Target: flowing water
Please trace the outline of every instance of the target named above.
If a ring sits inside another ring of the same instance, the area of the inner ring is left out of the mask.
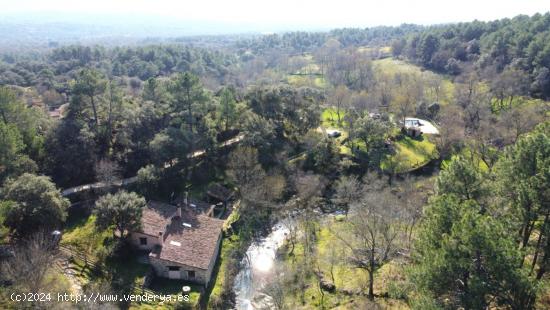
[[[248,249],[241,265],[241,269],[235,278],[234,289],[236,296],[236,310],[243,310],[266,309],[273,308],[272,299],[264,289],[270,282],[275,272],[275,266],[277,262],[276,255],[278,248],[282,246],[289,232],[288,224],[283,221],[273,227],[271,233],[266,237],[252,244]]]

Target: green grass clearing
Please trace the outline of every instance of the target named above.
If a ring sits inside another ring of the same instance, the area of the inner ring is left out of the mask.
[[[425,87],[424,91],[426,99],[430,102],[438,102],[444,105],[450,103],[455,93],[455,86],[449,77],[424,69],[418,66],[405,61],[392,58],[383,58],[385,59],[374,60],[373,63],[374,69],[380,74],[385,74],[392,77],[399,73],[412,74],[422,77],[425,81]],[[439,84],[434,84],[432,83],[439,80]],[[433,84],[435,86],[429,87]]]
[[[374,60],[373,63],[374,68],[388,74],[392,75],[392,76],[398,73],[415,73],[420,74],[424,71],[420,67],[405,61],[400,60],[393,58],[386,58],[384,59]]]
[[[230,268],[231,261],[229,257],[235,248],[239,247],[239,237],[236,235],[231,235],[230,237],[224,238],[223,237],[219,256],[213,273],[215,276],[208,299],[212,303],[216,303],[220,301],[222,297],[224,288],[227,284],[225,282],[227,277],[226,275],[228,268]]]
[[[391,56],[391,50],[392,52],[391,46],[381,46],[383,47],[377,46],[372,47],[370,46],[361,46],[356,49],[360,53],[370,54],[374,56],[375,57],[383,58]]]
[[[317,309],[321,308],[330,309],[357,309],[365,306],[367,299],[364,294],[368,288],[368,273],[364,270],[355,268],[347,263],[342,257],[347,257],[347,249],[341,246],[341,242],[333,232],[347,229],[349,224],[345,215],[332,219],[327,219],[327,222],[318,226],[315,241],[315,253],[312,264],[313,268],[320,270],[324,278],[332,281],[333,275],[336,288],[335,292],[324,292],[324,297],[320,292],[316,276],[309,276],[305,278],[306,286],[304,290],[285,291],[285,306],[291,309]],[[290,244],[286,244],[281,250],[281,256],[286,269],[297,271],[303,268],[304,249],[302,243],[296,243],[292,255],[290,255]],[[375,293],[381,295],[388,291],[388,281],[397,277],[401,270],[386,263],[375,275]],[[384,309],[388,308],[395,309],[409,309],[406,303],[400,300],[385,298],[377,298],[374,303]],[[343,289],[354,294],[350,295],[344,293]],[[302,293],[304,297],[305,304],[302,304]],[[296,276],[304,277],[300,273]],[[323,299],[323,305],[320,304]]]
[[[336,130],[340,131],[341,135],[334,139],[339,150],[339,153],[343,155],[351,155],[352,152],[350,147],[344,143],[348,138],[349,134],[344,128],[347,124],[344,120],[345,112],[340,110],[340,122],[338,122],[338,114],[335,109],[333,107],[324,109],[321,115],[321,127],[317,130],[323,134],[323,130]]]
[[[502,103],[496,98],[492,98],[491,104],[493,111],[504,111],[512,107],[526,106],[537,105],[543,105],[549,103],[540,99],[536,99],[520,96],[516,96],[510,102],[510,98],[505,98]]]
[[[321,115],[321,125],[326,128],[329,128],[340,129],[347,124],[344,120],[345,112],[342,110],[339,111],[340,118],[338,118],[338,114],[336,108],[331,107],[329,108],[324,109]]]
[[[446,169],[452,160],[456,159],[459,155],[465,158],[471,159],[474,164],[477,164],[479,171],[483,172],[487,172],[489,169],[488,165],[483,161],[479,155],[474,152],[469,148],[465,147],[457,154],[452,155],[451,158],[443,160],[441,163],[441,167],[442,169]]]
[[[389,172],[400,173],[408,172],[419,168],[429,163],[433,159],[437,158],[438,156],[435,144],[429,141],[428,137],[424,135],[418,138],[412,138],[406,135],[394,142],[395,154],[388,155],[381,161],[380,168],[385,171]]]
[[[315,63],[314,58],[312,54],[307,53],[300,55],[294,56],[289,59],[290,62],[296,61],[301,63],[304,65],[300,68],[292,72],[287,72],[286,77],[286,82],[291,85],[298,87],[311,87],[323,89],[329,86],[329,84],[321,73],[321,69],[319,65]]]
[[[309,63],[292,74],[301,75],[319,75],[321,74],[321,70],[319,65],[315,63]]]
[[[103,247],[109,238],[112,238],[112,233],[108,230],[101,232],[97,232],[95,225],[95,215],[89,215],[91,216],[74,219],[70,218],[69,225],[65,230],[62,236],[61,244],[77,249],[89,255],[95,254],[99,249]]]
[[[307,75],[289,74],[286,78],[287,83],[294,86],[299,87],[312,87],[324,89],[329,85],[326,80],[322,75],[314,74]]]
[[[150,285],[150,290],[156,294],[163,295],[170,295],[173,300],[177,300],[177,296],[182,294],[182,286],[188,286],[192,289],[189,295],[189,301],[183,301],[182,303],[188,306],[189,309],[195,309],[199,303],[200,299],[200,294],[202,287],[185,281],[160,278],[155,278]],[[140,302],[132,304],[131,309],[173,309],[177,302],[168,302],[164,303],[154,302]]]

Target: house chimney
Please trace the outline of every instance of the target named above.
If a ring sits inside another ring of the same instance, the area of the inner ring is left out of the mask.
[[[164,237],[163,236],[163,232],[161,231],[159,231],[159,233],[158,237],[159,243],[162,247],[163,244],[163,241]]]
[[[180,219],[182,216],[182,208],[181,204],[178,204],[177,210],[176,213],[176,217],[177,215]],[[183,204],[186,208],[188,205],[188,193],[186,190],[184,199]]]

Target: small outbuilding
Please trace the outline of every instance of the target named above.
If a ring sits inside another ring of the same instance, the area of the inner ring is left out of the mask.
[[[327,132],[327,136],[330,138],[337,138],[341,136],[341,132],[337,130],[333,129],[330,129],[325,132]]]
[[[235,195],[235,191],[232,190],[218,183],[215,183],[210,185],[207,189],[206,193],[208,202],[216,204],[217,203],[222,203],[225,207],[233,199]]]
[[[439,131],[433,124],[428,121],[416,118],[405,118],[404,124],[404,128],[408,134],[414,137],[419,136],[423,134],[439,135]]]

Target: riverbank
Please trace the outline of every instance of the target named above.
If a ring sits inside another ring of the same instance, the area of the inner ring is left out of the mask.
[[[250,216],[243,216],[242,202],[239,208],[235,209],[231,217],[226,220],[226,223],[219,256],[214,270],[215,278],[208,290],[206,297],[202,304],[209,309],[223,309],[234,308],[236,299],[234,288],[234,281],[242,267],[243,261],[249,247],[256,241],[269,234],[269,230],[262,227],[270,227],[270,217],[269,213],[257,214],[256,221],[250,222]]]
[[[234,281],[235,303],[236,310],[243,310],[273,308],[274,304],[273,298],[270,294],[269,287],[271,280],[276,274],[276,257],[278,250],[284,243],[290,231],[287,221],[283,221],[273,226],[268,236],[252,243],[246,252],[241,262],[241,268]]]
[[[404,301],[399,299],[399,294],[394,289],[397,282],[404,281],[404,270],[403,265],[397,261],[386,264],[376,271],[377,281],[375,287],[376,302],[370,302],[366,295],[368,280],[368,274],[365,270],[356,268],[350,265],[346,258],[350,256],[339,240],[335,233],[346,229],[349,225],[345,216],[325,215],[315,222],[311,238],[308,238],[313,241],[310,251],[305,243],[305,237],[298,237],[295,241],[289,240],[278,250],[278,258],[277,275],[270,287],[273,293],[278,294],[278,302],[280,306],[292,309],[330,309],[334,308],[343,309],[389,308],[394,309],[410,309]]]

